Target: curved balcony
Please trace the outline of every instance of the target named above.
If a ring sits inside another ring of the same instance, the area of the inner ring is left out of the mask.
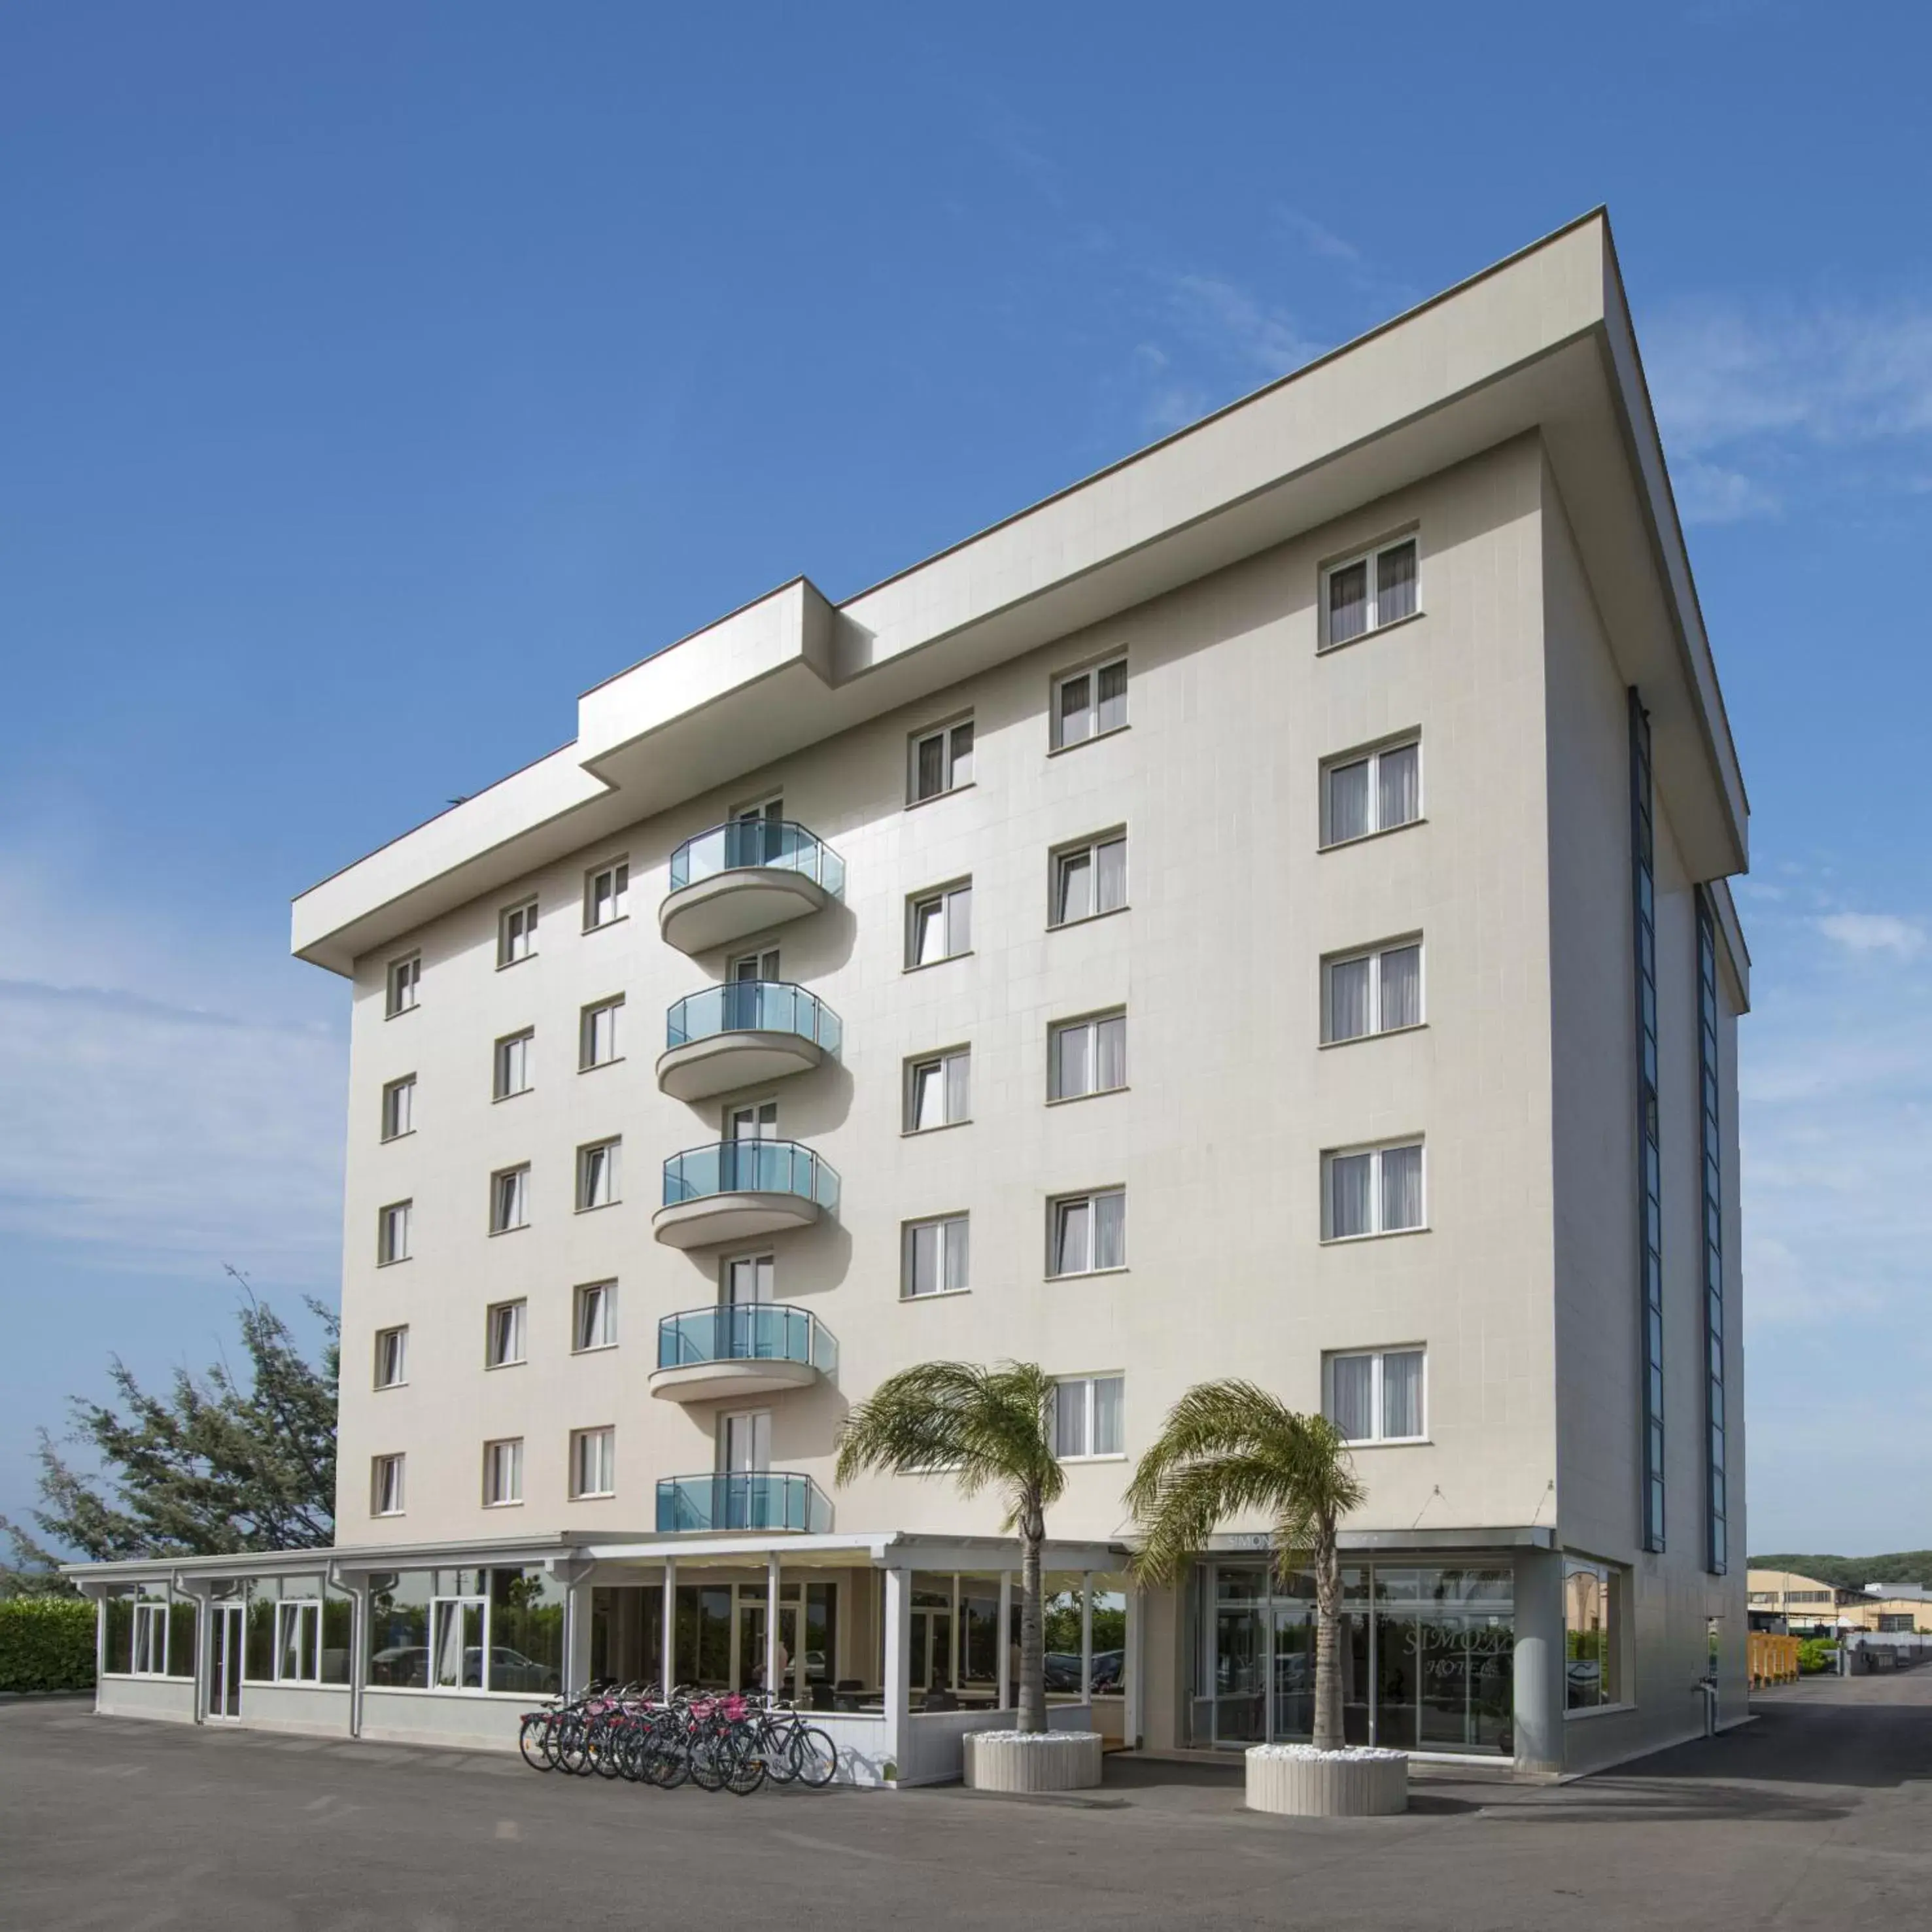
[[[808,1385],[836,1370],[836,1342],[811,1312],[784,1304],[717,1304],[664,1317],[659,1324],[658,1362],[649,1384],[652,1396],[684,1403],[772,1394]]]
[[[812,1149],[789,1141],[746,1138],[688,1150],[667,1160],[663,1168],[663,1204],[652,1218],[656,1238],[667,1245],[688,1249],[738,1241],[812,1225],[838,1207],[839,1178]]]
[[[788,982],[734,980],[680,1000],[668,1010],[666,1049],[656,1064],[660,1090],[681,1100],[694,1101],[808,1071],[838,1054],[842,1036],[841,1022],[816,996]]]
[[[794,822],[748,818],[716,826],[677,848],[670,857],[670,889],[659,909],[660,932],[667,943],[695,955],[824,909],[843,896],[844,860],[806,827]]]
[[[721,1531],[788,1531],[822,1534],[832,1527],[831,1504],[810,1478],[794,1472],[716,1472],[660,1479],[657,1485],[656,1529],[658,1534]]]

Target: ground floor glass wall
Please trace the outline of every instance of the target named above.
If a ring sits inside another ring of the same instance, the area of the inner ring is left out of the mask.
[[[1514,1587],[1510,1569],[1382,1564],[1345,1567],[1339,1654],[1346,1740],[1405,1750],[1508,1755],[1513,1753]],[[1306,1741],[1312,1733],[1316,1613],[1312,1576],[1273,1580],[1264,1562],[1209,1562],[1199,1567],[1194,1606],[1195,1688],[1190,1706],[1191,1742],[1196,1747],[1241,1748],[1256,1742]]]

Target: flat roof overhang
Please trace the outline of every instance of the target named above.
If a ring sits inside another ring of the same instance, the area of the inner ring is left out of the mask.
[[[594,688],[580,700],[578,740],[325,880],[294,902],[291,945],[298,956],[337,971],[466,902],[662,813],[664,850],[703,828],[703,795],[807,746],[1234,564],[1518,436],[1539,435],[1624,677],[1645,694],[1669,818],[1696,877],[1712,880],[1746,869],[1748,806],[1604,214],[1599,210],[1409,313],[1231,406],[836,607],[802,577]]]

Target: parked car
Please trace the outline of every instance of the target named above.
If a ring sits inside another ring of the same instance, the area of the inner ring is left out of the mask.
[[[490,1689],[550,1695],[561,1689],[560,1672],[508,1646],[495,1645],[490,1648]],[[380,1685],[419,1688],[430,1686],[430,1653],[428,1646],[398,1646],[376,1653],[371,1658],[371,1682]],[[482,1688],[482,1652],[480,1646],[465,1648],[460,1680],[463,1688]]]

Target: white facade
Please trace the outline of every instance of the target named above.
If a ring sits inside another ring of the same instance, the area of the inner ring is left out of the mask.
[[[811,1479],[784,1492],[836,1537],[986,1537],[998,1514],[936,1478],[832,1481],[839,1419],[887,1373],[925,1359],[1032,1359],[1069,1380],[1069,1487],[1049,1524],[1072,1570],[1122,1570],[1127,1473],[1189,1384],[1244,1374],[1298,1408],[1370,1415],[1350,1553],[1381,1592],[1502,1593],[1486,1694],[1514,1684],[1479,1744],[1537,1770],[1606,1762],[1702,1729],[1699,1677],[1714,1640],[1725,1719],[1742,1714],[1744,1604],[1735,1033],[1748,968],[1724,879],[1745,866],[1744,798],[1602,218],[1594,215],[1334,356],[839,608],[800,580],[586,694],[578,740],[298,898],[295,948],[352,985],[338,1534],[364,1571],[386,1551],[566,1538],[614,1592],[706,1561],[659,1483],[730,1466]],[[1163,1748],[1234,1741],[1292,1678],[1292,1609],[1247,1610],[1254,1525],[1231,1524],[1192,1584],[1134,1599],[1121,1733]],[[1654,742],[1665,1546],[1642,1547],[1642,1342],[1629,697],[1636,688]],[[1729,1574],[1710,1567],[1696,934],[1700,884],[1717,935]],[[898,1609],[828,1546],[849,1671]],[[1395,823],[1340,841],[1330,772],[1364,755]],[[1592,1587],[1564,1552],[1604,1565],[1612,1652],[1562,1627]],[[1335,574],[1361,556],[1387,621],[1349,637]],[[809,834],[742,833],[688,861],[688,841],[754,811]],[[731,1139],[734,1120],[793,1154],[674,1156]],[[734,1292],[800,1312],[718,1317]],[[1120,1017],[1072,1042],[1055,1074],[1056,1028]],[[718,992],[747,975],[807,995]]]

